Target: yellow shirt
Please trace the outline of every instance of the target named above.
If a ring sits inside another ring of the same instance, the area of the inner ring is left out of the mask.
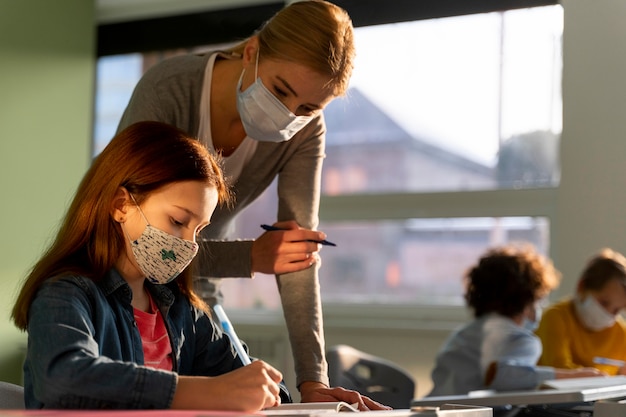
[[[577,318],[573,300],[569,299],[557,303],[545,310],[536,333],[542,341],[543,351],[537,365],[571,369],[582,367],[594,367],[611,375],[616,375],[619,369],[618,367],[609,365],[601,365],[593,363],[593,358],[597,356],[626,361],[626,321],[620,316],[612,327],[598,331],[592,331],[585,328]]]

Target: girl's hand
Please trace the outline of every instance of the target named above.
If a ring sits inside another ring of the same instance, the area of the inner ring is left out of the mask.
[[[227,410],[247,412],[254,412],[280,404],[280,394],[279,383],[283,377],[280,372],[264,361],[257,360],[248,365],[216,377],[179,376],[178,381],[171,408],[176,409],[192,409]]]

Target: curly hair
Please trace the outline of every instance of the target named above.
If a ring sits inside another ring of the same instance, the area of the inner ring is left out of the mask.
[[[513,317],[523,312],[524,308],[528,305],[547,296],[560,283],[561,275],[550,260],[537,252],[532,245],[510,245],[488,250],[479,260],[477,264],[469,269],[464,278],[466,290],[465,299],[469,307],[473,309],[475,318],[493,312],[508,317]]]

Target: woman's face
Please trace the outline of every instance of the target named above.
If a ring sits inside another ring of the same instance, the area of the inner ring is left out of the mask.
[[[291,61],[272,59],[264,59],[260,57],[257,74],[265,87],[293,113],[298,116],[313,115],[322,111],[335,97],[327,76],[320,74],[305,66]],[[255,75],[257,54],[256,43],[251,41],[244,52],[243,66],[245,70],[242,81],[242,91],[246,90],[256,80]]]
[[[599,304],[608,312],[612,315],[617,315],[621,310],[626,309],[626,290],[620,280],[616,279],[611,279],[599,290],[582,290],[580,294],[584,297],[588,295],[595,297]]]

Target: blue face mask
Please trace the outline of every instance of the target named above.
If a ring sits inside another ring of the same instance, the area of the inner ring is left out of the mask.
[[[255,82],[242,93],[241,88],[244,70],[241,75],[237,85],[237,107],[245,132],[249,137],[258,141],[271,142],[282,142],[290,139],[316,116],[296,116],[277,98],[264,86],[258,75],[258,50],[255,68]]]
[[[541,319],[542,313],[542,306],[536,303],[534,306],[534,319],[528,318],[530,317],[525,317],[523,321],[522,327],[532,332],[534,332],[537,328]]]

